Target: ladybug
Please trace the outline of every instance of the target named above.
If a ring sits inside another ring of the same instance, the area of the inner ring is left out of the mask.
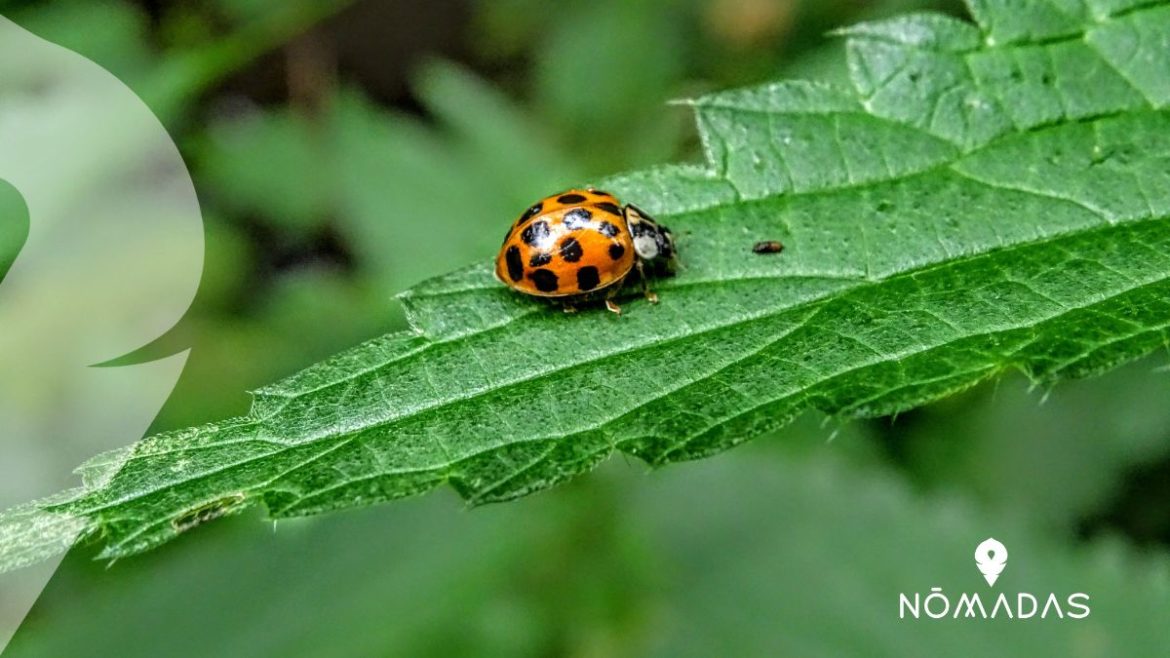
[[[671,232],[632,204],[622,205],[612,194],[592,188],[573,189],[544,198],[527,209],[509,229],[496,259],[495,274],[500,281],[519,292],[560,302],[570,312],[576,309],[574,304],[603,298],[609,310],[620,315],[622,309],[612,300],[627,279],[636,269],[648,301],[658,303],[657,295],[648,289],[648,274],[668,274],[674,271],[676,249]]]

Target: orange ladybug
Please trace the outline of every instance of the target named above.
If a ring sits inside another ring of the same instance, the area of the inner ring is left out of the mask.
[[[637,271],[647,298],[652,303],[657,303],[657,296],[648,289],[648,274],[665,274],[673,271],[676,251],[672,234],[632,204],[621,205],[617,198],[607,192],[588,188],[569,190],[543,199],[527,209],[509,230],[496,259],[495,274],[500,281],[520,292],[561,302],[571,312],[575,303],[604,298],[608,309],[620,315],[621,309],[612,299],[633,271]]]

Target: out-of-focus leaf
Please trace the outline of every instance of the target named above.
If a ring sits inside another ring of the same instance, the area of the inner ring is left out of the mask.
[[[124,81],[135,82],[141,79],[151,65],[151,51],[147,43],[147,18],[139,8],[121,0],[94,2],[87,0],[61,0],[50,3],[38,3],[34,6],[13,12],[9,17],[26,29],[45,39],[74,51],[98,63]]]
[[[93,2],[86,0],[65,0],[60,2],[46,3],[13,14],[12,19],[41,37],[80,53],[108,69],[141,95],[163,122],[174,128],[180,118],[192,105],[191,101],[210,86],[319,21],[349,5],[354,0],[309,0],[273,4],[268,11],[260,12],[243,9],[234,13],[238,21],[226,35],[211,35],[182,49],[175,49],[161,56],[149,46],[146,33],[147,18],[140,9],[120,0]],[[248,0],[252,4],[264,0]]]
[[[206,142],[200,150],[203,178],[227,210],[246,215],[262,215],[290,232],[301,232],[318,227],[327,219],[331,204],[329,168],[321,165],[329,156],[327,126],[319,125],[300,113],[288,109],[278,112],[256,112],[212,125]]]
[[[340,230],[357,253],[359,265],[381,281],[414,282],[482,257],[497,249],[503,228],[516,211],[547,190],[568,184],[582,174],[569,153],[560,152],[532,124],[526,114],[481,80],[451,65],[432,63],[419,78],[420,97],[440,122],[437,127],[379,110],[355,95],[343,95],[336,103],[335,131]]]
[[[607,2],[602,9],[591,2],[572,3],[558,11],[555,19],[544,24],[535,42],[534,101],[547,122],[566,134],[587,163],[618,161],[623,168],[650,164],[672,156],[682,126],[681,115],[665,114],[662,105],[676,93],[685,71],[685,26],[692,4],[651,0],[642,2]]]
[[[1064,383],[1051,390],[1026,390],[1028,384],[1016,377],[971,396],[962,396],[927,408],[905,437],[912,467],[922,481],[930,486],[963,489],[972,492],[1003,516],[1011,516],[1064,533],[1072,533],[1079,519],[1096,514],[1119,491],[1130,469],[1170,454],[1170,375],[1153,370],[1155,363],[1145,360],[1098,378]]]
[[[135,87],[165,123],[176,123],[191,107],[194,98],[214,83],[299,34],[316,23],[348,6],[354,0],[305,0],[282,3],[263,13],[249,16],[233,27],[231,33],[179,51],[171,52],[151,69],[148,77]]]
[[[656,541],[649,549],[662,560],[667,586],[660,594],[669,603],[658,613],[657,641],[649,655],[677,658],[719,655],[752,656],[938,656],[980,654],[1002,656],[1072,655],[1090,657],[1159,655],[1170,642],[1170,628],[1163,622],[1170,611],[1170,562],[1164,554],[1138,556],[1112,541],[1077,550],[1064,549],[1029,524],[978,511],[969,501],[956,498],[917,499],[905,485],[880,470],[861,473],[822,458],[804,467],[722,458],[702,467],[688,466],[638,490],[634,504]],[[1049,593],[1056,593],[1068,614],[1067,595],[1087,592],[1092,613],[1085,619],[1058,618],[1050,609],[1046,618],[1008,619],[1001,610],[994,619],[952,617],[961,595],[978,593],[990,614],[1000,592],[1014,602],[1019,591],[1035,595],[1043,604]],[[952,611],[946,619],[899,619],[899,594],[927,596],[937,586],[949,600]],[[992,588],[984,581],[972,557],[976,546],[991,535],[1005,544],[1009,555],[1005,569]]]

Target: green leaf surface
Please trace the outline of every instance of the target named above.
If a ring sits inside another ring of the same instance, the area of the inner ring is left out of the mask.
[[[805,409],[859,416],[897,413],[1015,368],[1042,382],[1099,372],[1165,345],[1170,314],[1170,70],[1170,5],[1163,3],[984,3],[972,6],[979,26],[940,16],[916,15],[845,30],[853,89],[790,81],[693,100],[707,165],[662,167],[603,182],[675,229],[685,267],[676,278],[658,283],[662,304],[629,301],[621,319],[599,310],[571,315],[504,289],[492,279],[488,262],[421,284],[402,296],[415,331],[381,337],[258,392],[248,417],[153,437],[95,466],[116,475],[54,511],[82,517],[104,539],[106,558],[145,550],[211,518],[262,502],[276,518],[385,501],[449,484],[470,502],[505,501],[585,472],[616,450],[658,464],[707,456],[782,425]],[[749,248],[758,239],[780,239],[788,248],[778,256],[754,256]]]

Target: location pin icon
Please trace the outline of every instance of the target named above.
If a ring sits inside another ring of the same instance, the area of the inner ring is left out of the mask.
[[[978,568],[985,578],[989,585],[993,585],[1005,567],[1008,556],[1007,548],[1000,542],[993,538],[988,538],[977,546],[974,556]]]

